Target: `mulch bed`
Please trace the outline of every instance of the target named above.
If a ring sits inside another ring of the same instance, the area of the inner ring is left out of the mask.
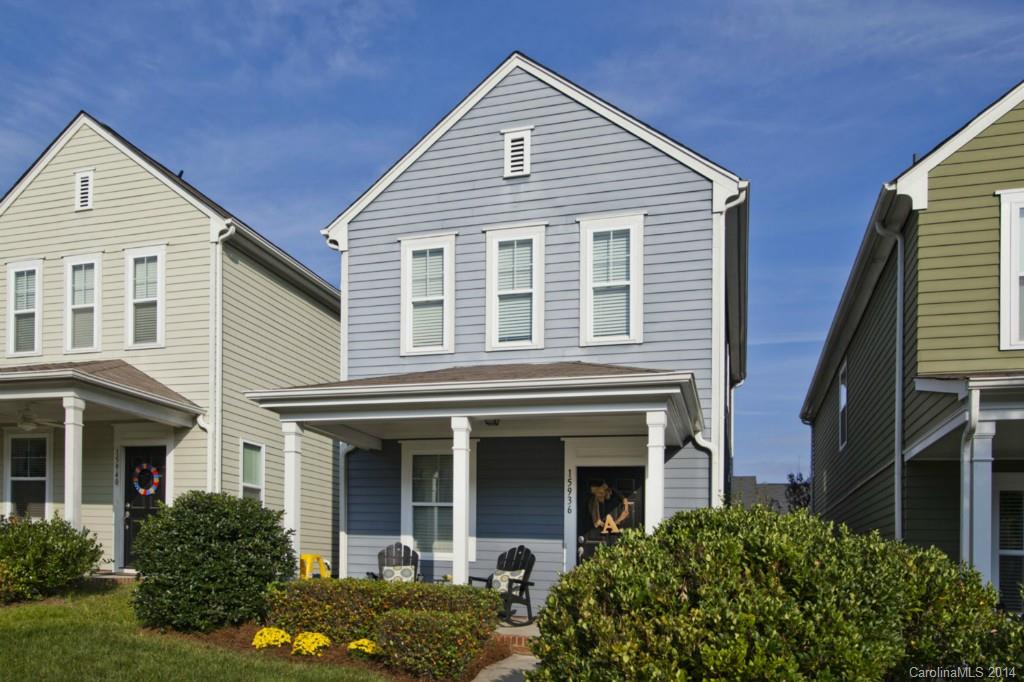
[[[325,651],[321,657],[291,656],[291,646],[286,646],[257,650],[252,647],[253,637],[262,626],[255,624],[245,624],[237,627],[225,627],[206,634],[191,634],[171,632],[159,633],[155,630],[148,631],[153,633],[184,638],[210,646],[232,650],[252,655],[270,656],[296,664],[331,665],[340,665],[373,671],[397,682],[414,682],[419,679],[387,667],[383,664],[351,656],[347,652],[345,643],[335,643]],[[471,680],[485,667],[506,658],[512,653],[508,644],[492,637],[487,643],[483,651],[467,672],[465,680]]]

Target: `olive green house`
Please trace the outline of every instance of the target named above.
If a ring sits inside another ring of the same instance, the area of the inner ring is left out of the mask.
[[[968,561],[999,589],[1005,607],[1021,610],[1020,586],[1024,569],[1024,83],[1020,83],[881,189],[802,407],[801,418],[812,427],[812,508],[819,514],[862,531],[878,529],[883,535],[919,545],[936,545],[954,558]]]

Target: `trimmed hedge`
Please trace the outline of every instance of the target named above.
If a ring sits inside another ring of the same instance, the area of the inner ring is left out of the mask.
[[[281,526],[282,513],[264,508],[256,500],[236,498],[230,495],[192,491],[177,498],[172,506],[161,506],[159,512],[144,522],[135,540],[136,566],[141,576],[134,600],[135,612],[142,624],[153,627],[167,627],[184,631],[208,631],[215,628],[263,618],[266,612],[265,593],[270,584],[294,576],[296,559],[290,543],[290,532]]]
[[[389,665],[418,677],[441,680],[457,680],[462,678],[470,666],[481,653],[487,640],[491,635],[493,626],[487,627],[471,613],[450,613],[438,611],[396,609],[384,613],[377,619],[373,637]]]
[[[275,586],[267,597],[267,622],[288,632],[313,631],[325,633],[335,642],[348,642],[366,637],[373,638],[377,619],[388,610],[403,609],[470,614],[477,622],[487,624],[488,636],[497,623],[497,614],[501,607],[500,597],[495,591],[463,586],[422,583],[400,583],[349,578],[338,580],[311,580],[295,581]]]
[[[800,679],[904,679],[912,666],[981,665],[1024,665],[1024,631],[1019,620],[996,609],[996,591],[982,585],[978,573],[953,563],[937,549],[923,550],[882,539],[878,534],[860,535],[802,512],[781,516],[762,507],[749,510],[735,507],[682,513],[663,523],[652,536],[626,532],[619,543],[566,575],[556,584],[539,619],[540,637],[533,648],[543,663],[531,680]]]
[[[39,520],[26,520],[0,517],[0,603],[41,598],[68,589],[82,580],[86,574],[97,568],[102,556],[102,549],[95,535],[86,530],[77,530],[63,519]]]

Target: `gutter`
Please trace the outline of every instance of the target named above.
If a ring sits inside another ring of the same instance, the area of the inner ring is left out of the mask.
[[[73,369],[60,369],[58,370],[45,370],[22,372],[11,372],[0,375],[0,382],[21,382],[43,380],[68,380],[79,381],[116,392],[121,393],[150,402],[198,416],[202,414],[202,409],[191,403],[183,403],[98,377],[94,375]]]
[[[223,443],[223,247],[223,243],[237,231],[237,223],[230,218],[218,225],[211,224],[210,246],[212,287],[210,287],[211,337],[210,373],[212,378],[210,407],[213,417],[207,430],[207,490],[215,493],[222,490]]]
[[[879,235],[895,238],[897,246],[897,264],[895,340],[894,413],[894,535],[896,540],[903,540],[903,489],[903,386],[904,364],[904,309],[905,269],[904,258],[905,240],[902,232],[885,227],[884,220],[875,220],[874,227]]]

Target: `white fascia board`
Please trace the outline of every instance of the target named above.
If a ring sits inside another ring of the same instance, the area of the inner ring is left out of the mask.
[[[942,379],[918,377],[914,379],[914,385],[915,391],[926,392],[956,394],[959,399],[963,399],[967,394],[967,383],[965,380],[953,379]]]
[[[135,389],[113,382],[106,381],[93,375],[74,370],[44,370],[4,373],[0,374],[0,383],[8,383],[61,380],[78,381],[110,390],[114,392],[131,396],[193,414],[200,414],[204,411],[197,406],[183,403]]]
[[[897,192],[911,197],[913,209],[920,210],[928,208],[928,176],[931,171],[996,121],[1024,101],[1024,81],[979,114],[960,130],[897,178],[895,182]]]
[[[1024,376],[1014,375],[1005,375],[1003,376],[973,377],[966,379],[967,389],[996,389],[1019,388],[1024,388]]]
[[[518,53],[514,53],[496,69],[362,195],[321,231],[333,248],[347,250],[347,225],[465,115],[505,77],[515,69],[519,68],[559,91],[583,106],[638,137],[713,183],[713,202],[719,211],[731,195],[738,194],[740,181],[739,177],[688,149],[659,132],[601,100],[578,86]]]

